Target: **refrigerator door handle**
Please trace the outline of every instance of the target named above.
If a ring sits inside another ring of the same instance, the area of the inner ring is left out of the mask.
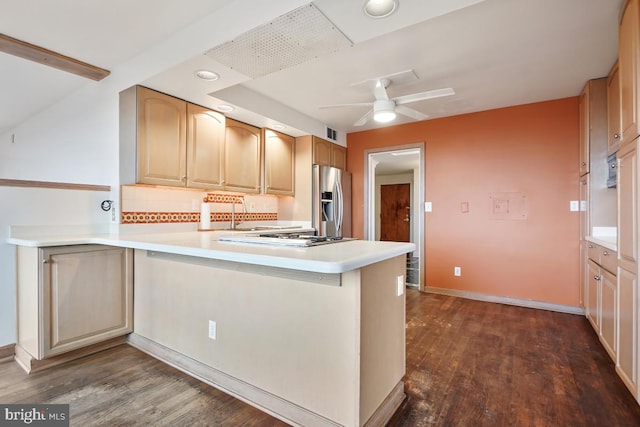
[[[340,176],[336,181],[336,200],[334,204],[334,212],[336,235],[338,237],[342,235],[343,205],[343,196],[341,178]]]

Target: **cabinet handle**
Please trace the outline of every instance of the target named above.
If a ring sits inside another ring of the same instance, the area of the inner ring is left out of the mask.
[[[615,162],[613,163],[611,163],[610,167],[613,169],[617,167],[615,166],[617,166]]]
[[[617,133],[614,134],[614,139],[618,140],[619,138],[620,140],[621,135]]]
[[[603,256],[608,256],[611,254],[607,251],[604,251],[603,254]]]
[[[594,248],[594,246],[590,244],[589,243],[588,248],[590,248],[590,249]]]
[[[582,164],[581,162],[582,166],[586,166],[586,162],[582,162]]]
[[[43,259],[42,262],[43,264],[47,264],[51,261],[48,259]]]
[[[597,275],[594,275],[593,279],[597,281],[601,280],[601,277]]]

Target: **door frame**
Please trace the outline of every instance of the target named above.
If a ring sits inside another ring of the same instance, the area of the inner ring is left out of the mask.
[[[417,173],[417,179],[414,179],[414,185],[418,200],[411,216],[411,227],[418,233],[411,233],[411,241],[416,244],[416,251],[419,255],[419,289],[424,291],[425,283],[425,213],[423,208],[425,199],[425,142],[418,142],[409,144],[365,150],[364,197],[364,239],[369,240],[376,240],[376,189],[375,170],[380,161],[380,154],[418,150],[419,162]],[[418,242],[414,242],[414,235],[417,235]]]

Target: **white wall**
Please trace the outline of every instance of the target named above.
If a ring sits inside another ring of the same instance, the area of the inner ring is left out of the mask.
[[[0,322],[0,347],[16,342],[16,331],[15,246],[5,243],[9,233],[9,225],[52,225],[61,226],[70,225],[103,224],[108,225],[110,218],[110,213],[102,211],[100,207],[101,201],[109,198],[109,192],[13,187],[0,187]]]
[[[15,342],[15,269],[12,252],[13,248],[5,243],[9,225],[15,224],[34,225],[57,224],[85,224],[109,221],[110,215],[95,211],[99,206],[99,201],[107,198],[119,200],[118,163],[118,92],[141,82],[166,69],[203,53],[210,48],[227,41],[237,35],[306,3],[302,0],[277,0],[266,2],[259,0],[245,0],[241,2],[233,2],[227,7],[202,19],[112,70],[110,76],[100,82],[89,82],[80,90],[0,136],[0,178],[106,185],[113,187],[111,194],[65,190],[38,190],[10,187],[0,188],[0,346]]]

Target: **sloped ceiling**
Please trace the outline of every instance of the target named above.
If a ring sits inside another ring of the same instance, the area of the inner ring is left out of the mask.
[[[372,94],[366,86],[353,84],[367,79],[411,69],[416,73],[417,80],[389,86],[390,97],[444,87],[452,87],[457,92],[454,96],[415,103],[410,106],[432,118],[578,95],[586,80],[606,75],[617,57],[617,24],[624,0],[401,0],[397,13],[387,18],[373,20],[362,15],[362,1],[318,0],[312,3],[351,40],[352,46],[270,74],[253,79],[201,54],[167,69],[158,69],[156,75],[138,83],[214,108],[221,103],[233,104],[237,109],[228,115],[258,125],[285,124],[290,134],[308,133],[307,123],[319,122],[344,133],[383,126],[372,122],[358,128],[352,124],[367,111],[360,107],[320,109],[322,105],[372,101]],[[107,69],[113,69],[173,36],[179,30],[205,16],[214,16],[235,0],[182,0],[116,0],[109,2],[62,0],[51,2],[32,0],[5,0],[0,18],[3,33]],[[84,85],[101,84],[5,54],[0,53],[0,134]],[[210,86],[194,80],[193,71],[206,67],[220,74],[221,78]],[[252,15],[252,7],[247,7],[246,16],[263,24],[269,21]],[[408,122],[408,118],[400,117],[389,125]],[[239,35],[230,33],[228,40]]]

